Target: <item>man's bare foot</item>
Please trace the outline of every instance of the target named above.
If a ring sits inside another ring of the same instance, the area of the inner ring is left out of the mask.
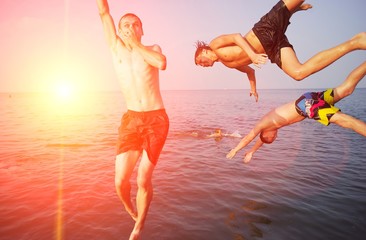
[[[140,239],[141,229],[139,230],[136,229],[136,225],[130,235],[129,240],[136,240]]]
[[[307,10],[312,8],[312,5],[310,4],[302,4],[301,6],[300,4],[299,10]]]
[[[140,237],[140,233],[137,233],[133,231],[132,233],[131,231],[131,234],[129,238],[129,240],[138,240]]]

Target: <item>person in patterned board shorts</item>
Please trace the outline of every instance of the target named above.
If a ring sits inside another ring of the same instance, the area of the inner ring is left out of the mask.
[[[343,83],[335,88],[326,90],[321,92],[312,92],[304,93],[301,97],[296,100],[283,105],[271,111],[259,120],[251,131],[238,143],[236,147],[230,150],[226,157],[232,159],[241,149],[245,147],[259,135],[258,139],[254,145],[249,151],[245,153],[244,160],[245,163],[249,162],[256,151],[265,143],[269,144],[276,140],[279,129],[286,126],[303,120],[306,118],[314,119],[322,124],[327,125],[334,123],[342,127],[351,129],[361,135],[366,137],[366,123],[358,119],[344,113],[338,108],[334,106],[335,103],[352,94],[357,85],[366,73],[366,61],[352,71],[348,76]]]

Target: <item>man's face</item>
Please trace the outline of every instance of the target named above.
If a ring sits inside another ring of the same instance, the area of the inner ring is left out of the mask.
[[[210,60],[212,59],[208,57],[208,54],[206,49],[203,49],[201,53],[196,57],[196,64],[201,66],[204,67],[212,67],[214,63],[214,61]]]
[[[133,34],[135,35],[138,41],[141,41],[141,38],[143,34],[142,26],[140,20],[137,18],[133,16],[127,16],[123,18],[122,17],[119,27],[120,27],[119,31],[121,35],[121,37],[130,36]]]

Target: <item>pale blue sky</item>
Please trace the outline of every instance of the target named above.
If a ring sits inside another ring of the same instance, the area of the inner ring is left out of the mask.
[[[0,91],[47,91],[50,87],[51,82],[65,71],[70,75],[74,75],[73,79],[80,89],[97,90],[119,90],[109,51],[105,42],[95,0],[3,0],[0,12],[0,26],[1,42]],[[228,89],[249,88],[249,84],[245,75],[235,70],[226,68],[219,63],[210,69],[196,66],[193,61],[195,41],[200,40],[208,42],[218,35],[232,33],[245,33],[278,1],[272,0],[152,0],[147,1],[109,0],[111,12],[116,22],[125,12],[134,12],[142,18],[145,35],[142,40],[147,45],[156,43],[161,46],[168,61],[167,71],[161,72],[161,89]],[[331,0],[307,1],[314,6],[309,11],[296,13],[292,18],[287,34],[297,53],[298,57],[302,62],[318,52],[338,44],[350,38],[359,32],[366,31],[365,18],[366,0],[335,1]],[[276,65],[268,63],[256,71],[258,88],[325,88],[335,86],[342,82],[349,72],[366,59],[366,51],[356,51],[349,54],[326,69],[300,82],[291,79],[280,70]],[[366,88],[366,79],[358,85]]]

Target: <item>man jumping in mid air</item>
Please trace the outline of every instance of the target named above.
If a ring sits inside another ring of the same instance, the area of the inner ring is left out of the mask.
[[[342,127],[351,129],[361,135],[366,137],[366,123],[342,112],[334,104],[346,97],[352,94],[357,85],[366,73],[366,61],[350,73],[344,82],[336,88],[327,90],[322,92],[312,92],[304,93],[301,97],[296,100],[276,108],[268,113],[258,121],[253,129],[240,141],[238,145],[227,154],[227,158],[232,159],[238,151],[245,147],[259,135],[259,138],[251,149],[245,154],[244,161],[246,163],[250,161],[254,153],[265,143],[270,144],[277,138],[278,129],[291,124],[302,121],[306,118],[311,118],[325,125],[329,125],[330,123],[334,123]]]
[[[285,34],[287,28],[290,22],[290,18],[295,12],[312,8],[311,4],[303,4],[305,0],[281,0],[264,16],[254,26],[244,37],[240,34],[234,34],[222,35],[212,40],[208,45],[201,41],[197,41],[197,48],[195,54],[195,64],[205,67],[211,67],[216,62],[220,62],[229,68],[236,69],[247,74],[251,88],[250,95],[253,95],[258,102],[258,95],[256,89],[256,83],[255,70],[248,65],[252,63],[256,66],[259,67],[266,62],[268,57],[273,64],[275,63],[287,74],[295,80],[301,80],[316,72],[321,70],[349,52],[360,49],[366,50],[366,33],[364,32],[358,34],[349,40],[337,46],[321,52],[312,57],[304,63],[300,63],[292,46],[289,42]]]
[[[114,22],[110,14],[107,0],[97,0],[98,7],[108,45],[112,54],[114,64],[128,111],[123,115],[119,131],[119,137],[117,145],[117,153],[115,165],[115,184],[117,193],[126,210],[136,222],[130,236],[130,240],[139,239],[148,211],[153,196],[152,175],[167,136],[169,127],[169,120],[165,110],[159,87],[159,70],[166,70],[166,59],[158,45],[146,46],[141,43],[143,32],[141,20],[135,15],[131,13],[125,14],[118,23],[118,33],[115,27]],[[130,178],[140,156],[141,160],[138,168],[137,183],[136,210],[131,201],[131,192]]]

